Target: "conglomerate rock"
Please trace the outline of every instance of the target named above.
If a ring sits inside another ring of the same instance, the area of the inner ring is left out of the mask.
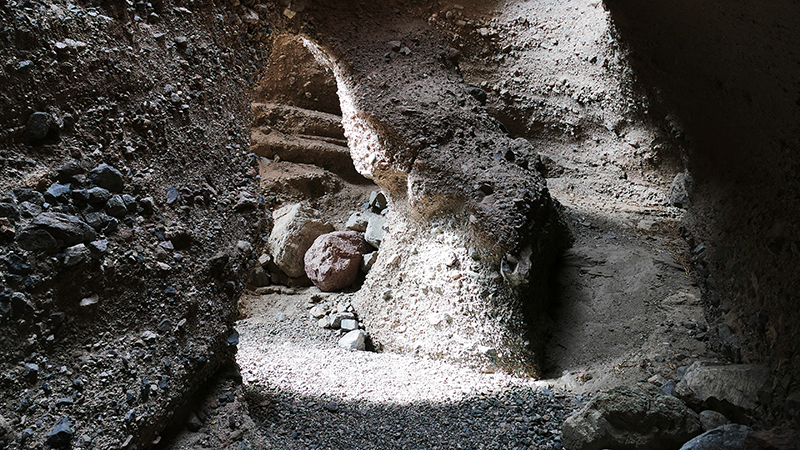
[[[526,140],[509,137],[501,124],[491,117],[460,76],[456,64],[460,53],[449,46],[444,36],[416,16],[403,17],[403,30],[385,26],[385,17],[401,14],[384,4],[362,7],[356,2],[321,1],[306,9],[303,18],[316,24],[316,38],[303,40],[316,59],[331,70],[337,82],[344,130],[356,170],[379,185],[389,201],[388,228],[377,261],[353,302],[375,341],[384,348],[461,361],[488,369],[498,367],[539,375],[537,360],[543,327],[539,315],[546,302],[545,282],[551,265],[566,239],[555,201],[548,195],[543,176],[536,170],[537,157]],[[398,51],[389,42],[402,41]]]

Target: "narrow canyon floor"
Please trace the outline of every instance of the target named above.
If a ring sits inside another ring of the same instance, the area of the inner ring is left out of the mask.
[[[316,304],[346,304],[349,294],[322,293],[316,288],[269,287],[246,295],[239,306],[246,317],[238,322],[240,337],[237,361],[242,372],[220,382],[200,407],[199,431],[182,433],[169,447],[175,449],[218,448],[560,448],[560,429],[565,417],[595,392],[614,386],[649,381],[659,384],[677,378],[675,370],[696,360],[718,360],[704,345],[705,325],[699,291],[689,274],[687,245],[678,234],[681,210],[652,202],[652,189],[620,177],[618,167],[598,161],[601,155],[571,151],[545,155],[552,172],[561,174],[548,180],[551,192],[562,204],[574,236],[574,244],[566,253],[552,284],[556,299],[551,312],[551,328],[546,357],[546,377],[538,381],[499,373],[482,373],[440,361],[399,354],[349,351],[336,346],[341,332],[320,328],[308,310]],[[617,200],[619,191],[646,193],[640,203]]]

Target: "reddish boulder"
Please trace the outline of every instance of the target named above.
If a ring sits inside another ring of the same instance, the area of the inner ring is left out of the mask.
[[[340,290],[352,285],[356,279],[363,255],[371,250],[361,233],[353,231],[341,231],[319,235],[305,254],[304,258],[306,275],[320,290],[328,292]]]

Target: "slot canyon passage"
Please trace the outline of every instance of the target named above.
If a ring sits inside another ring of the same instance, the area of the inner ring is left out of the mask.
[[[793,449],[800,440],[800,365],[797,297],[800,117],[800,9],[795,2],[578,0],[479,1],[167,0],[113,2],[101,0],[0,0],[0,337],[0,448],[163,449],[415,449]]]

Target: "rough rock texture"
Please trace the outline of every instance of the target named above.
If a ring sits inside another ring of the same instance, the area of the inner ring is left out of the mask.
[[[563,426],[563,443],[567,450],[600,450],[610,448],[617,450],[637,450],[642,449],[665,450],[673,450],[701,432],[700,422],[696,414],[690,410],[678,399],[665,393],[652,385],[640,385],[636,387],[623,386],[598,394],[583,409],[567,418]]]
[[[360,6],[355,2],[320,1],[307,13],[317,25],[319,40],[305,42],[319,61],[331,70],[337,82],[343,125],[356,170],[379,185],[389,201],[388,234],[381,246],[381,254],[354,303],[377,342],[386,348],[463,361],[485,367],[504,367],[512,371],[531,361],[527,370],[537,376],[540,371],[535,362],[543,328],[535,325],[530,336],[527,317],[536,324],[547,297],[544,286],[551,263],[565,241],[563,227],[540,174],[535,168],[535,156],[526,141],[509,138],[499,122],[489,116],[455,69],[458,51],[450,47],[444,36],[419,18],[405,13],[402,29],[386,28],[384,18],[398,14],[389,4]],[[504,260],[512,272],[518,264],[527,269],[514,282],[504,282],[499,269]],[[408,51],[391,53],[386,42],[413,35]],[[434,324],[422,318],[433,311],[449,315],[453,320]],[[480,253],[480,264],[467,257],[469,247]],[[348,45],[340,45],[337,36],[347,39]]]
[[[800,397],[800,343],[799,279],[795,268],[800,265],[797,237],[800,233],[800,182],[797,168],[800,163],[800,111],[798,107],[800,67],[786,56],[796,48],[800,11],[793,1],[776,1],[758,5],[745,1],[713,0],[702,4],[679,0],[645,3],[630,0],[606,0],[621,39],[631,47],[633,66],[654,97],[662,99],[673,110],[671,114],[688,144],[687,164],[695,184],[685,226],[693,246],[705,245],[707,251],[695,261],[713,331],[711,344],[734,362],[768,364],[776,376],[776,412],[800,423],[800,404],[781,400]]]
[[[356,280],[362,259],[362,255],[369,252],[371,248],[364,239],[363,234],[353,231],[343,231],[324,234],[317,237],[312,245],[305,254],[304,259],[306,274],[319,289],[325,292],[337,291],[350,286]]]
[[[676,387],[676,394],[689,404],[695,407],[704,407],[713,409],[741,423],[749,423],[749,416],[753,415],[758,407],[769,403],[772,384],[769,373],[769,369],[763,366],[755,365],[731,365],[706,363],[698,361],[689,366],[684,376]]]
[[[751,430],[749,427],[737,424],[729,424],[708,431],[692,439],[684,444],[680,449],[685,450],[743,450],[747,448],[745,444],[745,438]]]
[[[274,226],[269,238],[268,245],[275,264],[287,275],[291,277],[300,277],[305,275],[304,260],[305,253],[311,246],[317,237],[334,230],[333,226],[319,218],[319,213],[305,204],[289,204],[273,212]]]
[[[13,440],[0,448],[148,448],[169,424],[182,423],[183,408],[215,373],[233,360],[235,349],[228,341],[236,314],[236,303],[254,254],[234,248],[240,239],[259,244],[269,231],[264,207],[254,202],[249,212],[234,209],[239,193],[256,191],[255,162],[248,158],[247,126],[250,119],[251,77],[263,66],[262,38],[271,26],[266,19],[252,25],[241,22],[239,1],[76,2],[61,0],[30,3],[0,0],[0,60],[5,62],[0,75],[0,201],[20,210],[11,219],[0,218],[0,369],[0,417],[13,427]],[[112,193],[95,190],[95,185],[119,195],[113,218],[103,210]],[[188,242],[168,238],[192,233]]]

